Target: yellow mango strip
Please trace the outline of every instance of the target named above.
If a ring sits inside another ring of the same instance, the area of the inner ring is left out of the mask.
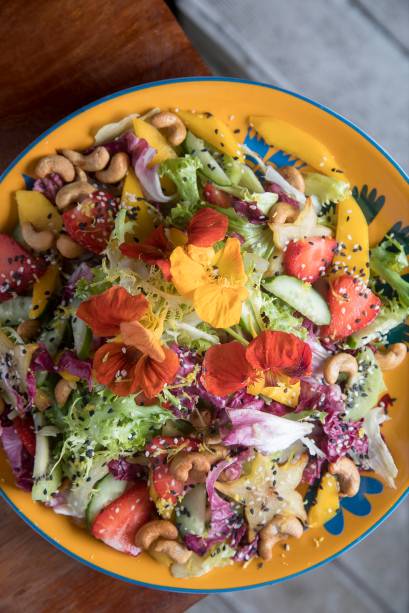
[[[315,503],[312,505],[308,513],[308,523],[310,528],[314,528],[322,526],[336,515],[339,508],[339,496],[338,492],[337,481],[335,477],[329,473],[326,473],[323,477],[317,491],[317,495]]]
[[[132,213],[132,219],[136,220],[134,235],[137,238],[142,242],[154,229],[153,217],[149,206],[144,198],[141,186],[136,176],[132,170],[128,171],[123,187],[121,199],[121,207],[125,207],[130,209]]]
[[[343,274],[347,271],[360,278],[363,282],[367,284],[369,277],[369,234],[367,221],[359,205],[353,197],[350,197],[337,204],[337,215],[336,238],[338,245],[338,252],[334,258],[330,274],[334,276]]]
[[[175,110],[174,112],[178,115],[188,129],[196,136],[206,141],[216,149],[222,153],[226,154],[242,162],[244,161],[244,156],[240,145],[230,127],[220,119],[212,115],[201,113],[194,113],[187,111]]]
[[[250,116],[249,123],[265,141],[268,145],[276,147],[298,158],[325,175],[341,178],[345,178],[343,174],[335,171],[339,169],[337,163],[331,152],[319,141],[315,137],[294,125],[273,117],[263,116]]]
[[[160,163],[168,159],[177,157],[176,151],[170,146],[165,137],[158,129],[146,121],[139,118],[133,118],[133,125],[134,131],[137,136],[146,140],[150,146],[156,149],[156,153],[151,161],[150,166]]]
[[[37,319],[43,312],[56,288],[59,281],[59,267],[55,264],[51,264],[44,274],[36,281],[33,287],[32,302],[32,306],[29,313],[29,319]]]
[[[62,218],[56,207],[41,193],[36,191],[22,190],[17,190],[16,195],[18,214],[20,224],[27,223],[31,223],[37,231],[46,230],[51,230],[57,233],[61,231],[62,227]]]

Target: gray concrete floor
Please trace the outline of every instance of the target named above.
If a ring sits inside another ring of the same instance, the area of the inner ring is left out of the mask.
[[[195,45],[215,74],[242,77],[269,82],[301,93],[329,106],[347,117],[369,133],[407,170],[409,166],[409,1],[402,0],[175,0],[182,25]],[[409,613],[409,500],[406,500],[388,520],[363,542],[337,560],[320,569],[280,585],[244,593],[235,593],[210,596],[190,609],[191,613],[269,613],[297,613],[301,610],[311,613]]]

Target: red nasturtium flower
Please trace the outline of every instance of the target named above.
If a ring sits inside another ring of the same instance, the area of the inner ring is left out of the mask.
[[[84,320],[91,328],[94,334],[101,336],[120,336],[115,340],[104,344],[96,351],[93,361],[94,372],[97,381],[107,386],[117,395],[126,396],[141,389],[147,398],[152,398],[160,392],[165,384],[173,381],[179,369],[179,361],[176,353],[162,345],[156,332],[147,328],[139,321],[148,310],[149,304],[144,295],[132,296],[122,287],[114,286],[101,294],[93,297],[82,303],[77,311],[77,316]]]
[[[155,265],[160,268],[165,279],[170,281],[170,269],[169,256],[173,249],[173,246],[165,235],[164,228],[161,224],[152,231],[152,232],[143,242],[137,243],[123,243],[120,247],[121,253],[126,256],[137,259],[142,259],[147,265]]]
[[[277,331],[264,331],[246,347],[235,341],[229,343],[216,345],[207,350],[204,361],[203,383],[208,391],[219,396],[225,396],[262,380],[262,384],[259,388],[261,393],[263,389],[267,389],[277,384],[283,376],[287,381],[293,381],[304,375],[310,374],[312,357],[310,346],[293,334]]]
[[[212,247],[215,243],[224,239],[228,228],[228,218],[224,215],[208,207],[204,207],[197,212],[192,218],[187,228],[188,238],[188,243],[200,247]]]

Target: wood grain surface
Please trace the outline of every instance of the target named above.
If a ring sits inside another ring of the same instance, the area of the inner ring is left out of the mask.
[[[4,0],[0,5],[0,169],[4,168],[29,142],[56,121],[80,106],[116,90],[144,82],[173,77],[210,74],[162,0]],[[0,541],[0,613],[106,612],[120,610],[147,613],[165,608],[167,613],[177,613],[190,607],[201,596],[167,593],[136,587],[111,578],[89,569],[58,551],[31,530],[5,503],[1,500]]]

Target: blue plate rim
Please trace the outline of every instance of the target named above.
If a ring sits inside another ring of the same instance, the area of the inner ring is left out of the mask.
[[[119,90],[81,107],[77,110],[61,119],[41,134],[24,149],[6,168],[0,176],[0,183],[6,177],[15,166],[32,148],[49,134],[62,125],[83,112],[113,99],[133,92],[171,84],[189,82],[230,82],[258,86],[275,90],[307,102],[341,121],[358,133],[374,146],[378,150],[409,184],[409,177],[403,169],[384,148],[379,145],[374,139],[347,118],[323,105],[305,96],[280,87],[261,82],[231,77],[183,77],[146,83]],[[22,520],[54,547],[79,562],[92,569],[130,584],[159,590],[179,593],[206,594],[242,591],[260,588],[280,583],[300,576],[306,573],[319,568],[335,559],[362,541],[386,520],[396,509],[409,494],[409,486],[389,510],[376,522],[355,540],[331,556],[312,566],[296,573],[277,579],[252,585],[233,588],[198,589],[180,588],[172,586],[162,586],[135,580],[107,570],[96,565],[68,550],[40,529],[23,513],[19,510],[0,485],[0,495],[13,509]]]

